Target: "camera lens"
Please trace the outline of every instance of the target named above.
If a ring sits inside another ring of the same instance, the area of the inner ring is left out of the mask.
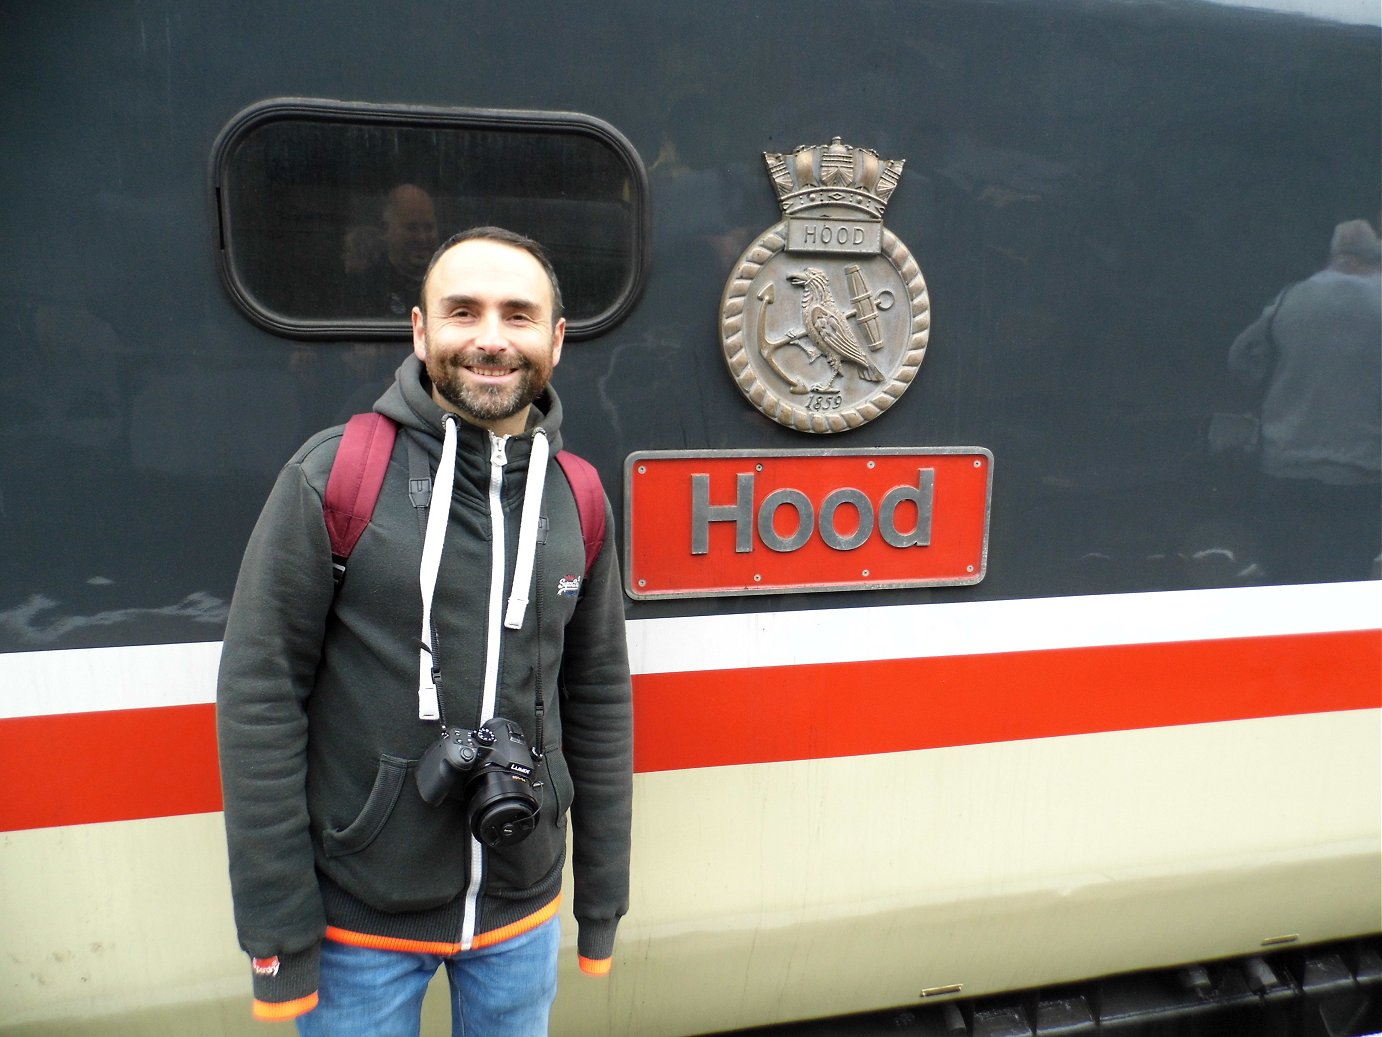
[[[522,841],[535,829],[539,811],[539,804],[526,781],[514,775],[489,770],[477,776],[468,791],[469,812],[472,832],[485,845],[493,847],[506,846]]]
[[[522,841],[535,829],[536,817],[526,806],[516,803],[505,803],[491,808],[478,820],[480,841],[491,847],[506,846]]]

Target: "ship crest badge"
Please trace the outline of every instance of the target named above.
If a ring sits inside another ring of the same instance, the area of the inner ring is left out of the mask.
[[[760,236],[740,258],[724,289],[721,311],[721,341],[728,367],[744,395],[766,416],[786,426],[813,433],[833,433],[859,427],[886,411],[911,384],[925,355],[930,327],[929,297],[921,270],[904,244],[883,226],[883,214],[901,176],[904,160],[883,160],[872,150],[846,145],[837,137],[828,145],[804,146],[789,154],[763,154],[785,219]]]

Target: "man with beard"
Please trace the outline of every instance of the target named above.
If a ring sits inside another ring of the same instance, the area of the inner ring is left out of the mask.
[[[414,349],[374,408],[399,428],[378,502],[341,580],[335,580],[322,500],[343,430],[330,429],[309,440],[284,468],[250,540],[228,620],[218,690],[218,724],[233,898],[241,945],[252,958],[256,1017],[296,1020],[300,1034],[339,1037],[418,1034],[423,994],[435,970],[445,965],[450,983],[454,1032],[516,1037],[544,1035],[555,991],[566,816],[572,810],[578,956],[584,972],[608,972],[617,924],[627,907],[631,772],[630,688],[617,553],[608,542],[588,565],[577,504],[558,464],[562,404],[548,383],[560,356],[565,328],[556,276],[540,245],[500,228],[477,228],[448,239],[431,259],[412,318]],[[489,826],[492,805],[508,826]]]
[[[414,353],[425,365],[433,399],[439,406],[497,434],[514,435],[523,433],[532,402],[544,391],[561,354],[566,321],[557,314],[555,274],[547,274],[541,260],[503,241],[477,236],[472,230],[454,238],[433,257],[425,278],[432,290],[422,292],[421,305],[412,309]]]

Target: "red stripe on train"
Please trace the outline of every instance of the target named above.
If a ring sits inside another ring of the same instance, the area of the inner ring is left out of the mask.
[[[635,677],[636,769],[642,772],[860,755],[1069,735],[1376,707],[1382,704],[1382,644],[1377,631],[644,675]],[[216,811],[221,807],[212,706],[197,705],[0,720],[0,831],[113,821]]]
[[[221,804],[213,706],[208,704],[15,718],[0,721],[0,831],[170,816],[220,810]]]
[[[1377,631],[1150,644],[643,676],[636,683],[636,770],[645,771],[862,755],[1060,736],[1369,708],[1382,705],[1382,642]]]

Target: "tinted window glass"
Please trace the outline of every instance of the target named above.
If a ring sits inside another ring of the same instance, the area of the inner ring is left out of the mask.
[[[364,107],[317,102],[266,102],[242,113],[222,132],[213,163],[224,281],[251,319],[279,333],[303,337],[406,335],[422,271],[436,246],[453,232],[475,225],[499,225],[530,236],[549,247],[561,284],[571,336],[592,335],[616,322],[631,307],[641,285],[646,253],[646,173],[631,146],[611,127],[590,117],[562,114]]]

